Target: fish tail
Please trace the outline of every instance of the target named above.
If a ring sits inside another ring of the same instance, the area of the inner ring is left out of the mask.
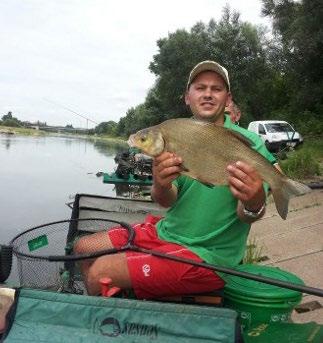
[[[277,188],[272,188],[272,192],[277,210],[282,219],[286,219],[288,211],[288,204],[291,197],[302,195],[307,193],[311,191],[309,187],[301,183],[295,181],[288,178],[284,178]]]

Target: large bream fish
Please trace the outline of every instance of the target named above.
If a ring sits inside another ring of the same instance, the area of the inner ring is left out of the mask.
[[[227,166],[237,161],[243,161],[255,168],[261,176],[270,186],[274,199],[277,210],[282,218],[285,220],[288,212],[288,203],[291,196],[304,194],[310,191],[309,187],[288,178],[282,174],[267,160],[260,154],[251,148],[251,142],[246,138],[237,132],[206,122],[193,119],[171,119],[152,127],[144,129],[130,136],[128,144],[139,148],[146,154],[153,157],[158,155],[164,151],[172,152],[184,159],[182,164],[183,170],[181,173],[198,180],[204,184],[219,185],[227,184],[228,177]]]

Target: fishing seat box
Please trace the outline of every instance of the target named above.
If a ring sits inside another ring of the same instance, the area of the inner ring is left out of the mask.
[[[172,342],[186,343],[193,342],[212,342],[225,343],[242,342],[236,312],[226,308],[164,303],[116,298],[110,298],[59,293],[41,290],[21,289],[16,292],[15,302],[7,316],[8,324],[3,336],[3,342],[66,342],[70,343],[79,342],[138,342],[142,343],[151,342],[159,342],[163,343]]]

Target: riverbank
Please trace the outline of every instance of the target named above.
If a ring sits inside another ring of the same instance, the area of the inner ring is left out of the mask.
[[[108,143],[113,143],[114,145],[118,145],[121,147],[128,148],[128,145],[126,140],[122,138],[118,137],[101,136],[97,135],[85,135],[87,136],[82,136],[83,138],[88,139],[92,141],[100,140]]]
[[[96,140],[104,141],[108,143],[113,143],[111,144],[127,147],[127,144],[125,139],[119,137],[115,137],[96,135],[87,135],[77,134],[65,132],[64,133],[48,132],[47,131],[18,127],[9,127],[0,125],[0,134],[7,135],[13,135],[17,134],[18,135],[33,136],[37,137],[42,136],[62,136],[80,138],[87,139],[93,141],[98,141]]]
[[[20,127],[13,127],[1,126],[0,124],[0,134],[13,135],[17,134],[21,135],[34,136],[42,136],[47,135],[47,133],[43,131],[33,129],[29,129]]]

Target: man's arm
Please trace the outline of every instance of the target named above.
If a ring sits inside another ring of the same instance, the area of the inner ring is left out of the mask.
[[[181,158],[176,156],[173,153],[165,152],[155,158],[153,164],[153,184],[151,192],[152,199],[164,207],[170,207],[174,203],[177,198],[177,189],[172,183],[179,175],[181,170],[180,166],[182,162]]]

